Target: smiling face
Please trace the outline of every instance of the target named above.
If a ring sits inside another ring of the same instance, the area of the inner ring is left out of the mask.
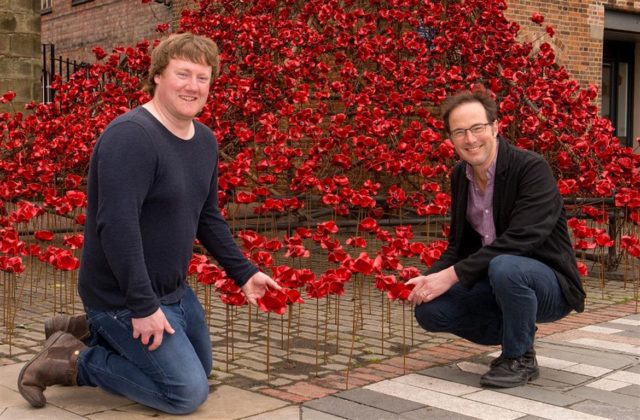
[[[471,165],[476,173],[483,173],[492,163],[497,153],[497,121],[488,124],[486,111],[480,102],[467,102],[458,106],[451,111],[448,118],[451,133],[455,133],[458,130],[468,129],[474,126],[480,126],[485,125],[485,129],[478,134],[474,134],[468,130],[461,136],[451,135],[451,140],[459,157]]]
[[[195,63],[184,59],[172,58],[167,66],[161,73],[154,76],[155,88],[153,99],[154,104],[162,114],[176,121],[191,121],[202,109],[207,99],[212,76],[212,67],[208,65]]]

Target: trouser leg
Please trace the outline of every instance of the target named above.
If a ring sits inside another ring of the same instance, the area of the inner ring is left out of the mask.
[[[132,400],[168,413],[183,414],[192,412],[206,400],[209,391],[207,376],[211,368],[211,348],[208,344],[208,357],[203,337],[208,334],[206,329],[197,332],[189,322],[203,315],[194,312],[193,292],[189,292],[178,304],[162,305],[162,310],[175,331],[172,335],[164,333],[162,345],[152,352],[138,340],[134,340],[132,336],[131,315],[129,310],[111,311],[97,311],[87,308],[92,331],[99,336],[98,342],[102,341],[109,344],[93,346],[81,353],[78,362],[78,385],[97,386],[110,392],[124,396]],[[196,337],[196,349],[189,337]],[[202,312],[199,302],[197,309]]]
[[[559,284],[554,272],[546,265],[537,260],[525,257],[507,255],[503,255],[493,259],[489,266],[489,281],[493,290],[497,304],[501,311],[503,320],[502,353],[504,358],[514,358],[519,357],[533,347],[536,328],[536,322],[551,322],[566,316],[571,310],[563,295]]]
[[[418,322],[425,330],[432,332],[446,332],[451,333],[476,343],[486,345],[494,345],[502,343],[502,315],[493,295],[489,282],[485,280],[475,284],[473,288],[469,289],[457,283],[444,294],[432,301],[418,305],[415,309],[415,315]]]

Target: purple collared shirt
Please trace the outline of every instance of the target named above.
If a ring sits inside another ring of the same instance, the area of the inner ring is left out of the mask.
[[[495,157],[487,172],[487,184],[484,192],[481,191],[475,180],[475,175],[472,166],[467,164],[466,171],[466,176],[469,180],[468,199],[466,214],[467,219],[471,225],[481,236],[483,246],[489,245],[495,240],[496,234],[493,216],[493,199],[496,164],[497,159]]]

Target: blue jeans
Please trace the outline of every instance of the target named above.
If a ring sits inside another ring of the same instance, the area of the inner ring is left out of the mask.
[[[109,392],[123,396],[144,405],[172,414],[185,414],[195,411],[207,398],[209,393],[208,376],[212,367],[211,341],[202,306],[190,287],[178,303],[160,306],[175,332],[172,336],[165,333],[160,347],[152,352],[133,336],[130,311],[126,309],[111,311],[97,311],[86,307],[92,335],[90,347],[79,355],[77,381],[79,385],[96,386]]]
[[[557,321],[567,315],[572,310],[564,297],[555,274],[550,268],[541,262],[531,258],[509,255],[500,255],[489,263],[488,278],[478,282],[469,290],[458,283],[437,299],[418,305],[415,309],[415,315],[418,322],[425,330],[432,332],[449,332],[478,344],[489,345],[502,344],[502,355],[507,358],[517,358],[533,347],[537,321],[541,323]]]

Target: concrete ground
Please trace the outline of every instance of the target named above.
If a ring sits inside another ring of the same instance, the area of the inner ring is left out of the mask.
[[[637,284],[609,281],[603,287],[593,278],[587,284],[589,296],[585,313],[571,315],[557,323],[540,325],[536,346],[541,372],[540,378],[523,387],[505,390],[480,388],[479,378],[492,358],[499,353],[496,347],[479,346],[446,334],[425,334],[416,326],[409,308],[374,297],[369,299],[363,291],[349,291],[342,299],[319,304],[309,302],[290,312],[292,317],[273,318],[243,309],[228,311],[213,298],[208,305],[216,369],[211,378],[211,394],[206,403],[187,419],[416,419],[420,418],[455,419],[473,418],[486,419],[640,419],[640,321]],[[22,285],[17,294],[11,347],[8,343],[6,323],[0,333],[0,419],[139,419],[172,417],[93,388],[50,387],[45,394],[49,402],[44,409],[32,409],[17,392],[16,378],[24,362],[37,352],[43,341],[42,321],[52,313],[51,299],[42,299],[43,290]],[[79,310],[77,302],[66,301],[61,294],[56,309],[70,312]],[[66,287],[58,279],[48,292]],[[229,319],[235,319],[230,332]],[[354,324],[358,334],[352,334]]]

